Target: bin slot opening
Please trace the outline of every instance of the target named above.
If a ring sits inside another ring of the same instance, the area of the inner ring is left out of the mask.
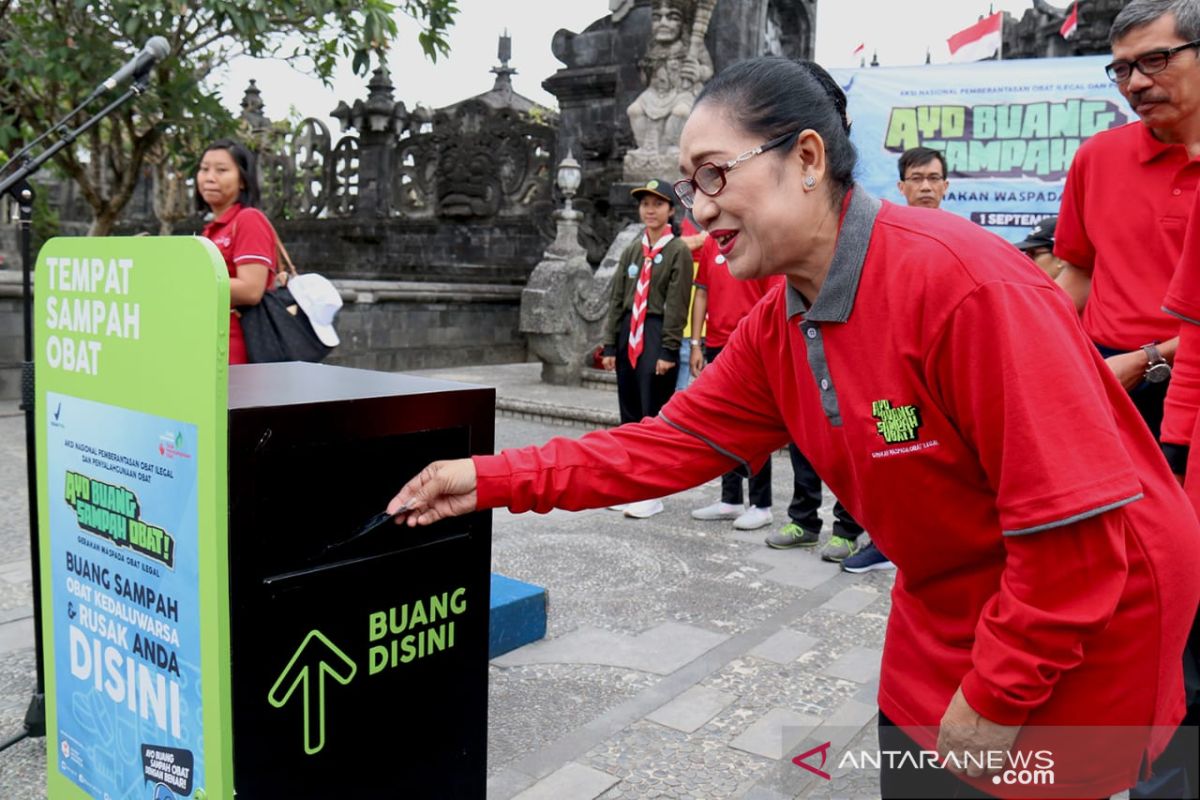
[[[460,540],[471,535],[469,531],[457,533],[421,541],[382,553],[343,559],[303,569],[291,571],[269,576],[262,580],[263,586],[276,587],[281,583],[320,574],[328,570],[342,568],[377,559],[387,558],[429,547]]]

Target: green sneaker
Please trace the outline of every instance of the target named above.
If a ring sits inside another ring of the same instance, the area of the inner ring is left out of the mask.
[[[807,531],[794,523],[789,523],[767,537],[764,542],[769,546],[776,549],[785,549],[797,547],[811,547],[816,545],[820,539],[817,532]]]
[[[840,536],[833,535],[821,550],[821,558],[826,561],[838,563],[858,552],[857,544],[853,541]]]

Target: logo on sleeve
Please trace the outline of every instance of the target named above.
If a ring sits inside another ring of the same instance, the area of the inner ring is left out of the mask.
[[[887,444],[898,444],[917,441],[918,431],[922,424],[920,411],[914,404],[892,407],[891,402],[887,399],[874,401],[872,405],[872,416],[877,420],[876,429]]]

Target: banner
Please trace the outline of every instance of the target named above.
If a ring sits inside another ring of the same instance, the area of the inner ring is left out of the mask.
[[[876,196],[904,204],[898,188],[897,158],[907,149],[921,145],[941,151],[947,159],[949,186],[941,207],[969,219],[1011,241],[1020,241],[1041,218],[1057,214],[1067,171],[1080,144],[1094,134],[1138,119],[1103,72],[1108,56],[1030,59],[965,64],[832,70],[832,74],[846,92],[854,142],[859,152],[858,181]]]
[[[53,239],[41,250],[36,271],[37,466],[47,711],[49,798],[143,798],[150,800],[231,796],[232,792],[229,721],[227,543],[226,533],[228,280],[223,261],[212,244],[196,237]]]

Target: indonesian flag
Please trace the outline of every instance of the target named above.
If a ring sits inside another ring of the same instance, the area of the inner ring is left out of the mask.
[[[952,62],[972,62],[988,58],[996,54],[1000,46],[1001,40],[1002,12],[997,12],[980,20],[975,24],[953,35],[947,40]]]
[[[1078,9],[1078,2],[1074,2],[1070,13],[1066,18],[1060,30],[1060,35],[1065,39],[1071,38],[1075,33],[1077,29],[1078,17],[1077,13]]]
[[[860,56],[865,50],[865,43],[860,43],[852,50],[852,58],[856,58]]]

